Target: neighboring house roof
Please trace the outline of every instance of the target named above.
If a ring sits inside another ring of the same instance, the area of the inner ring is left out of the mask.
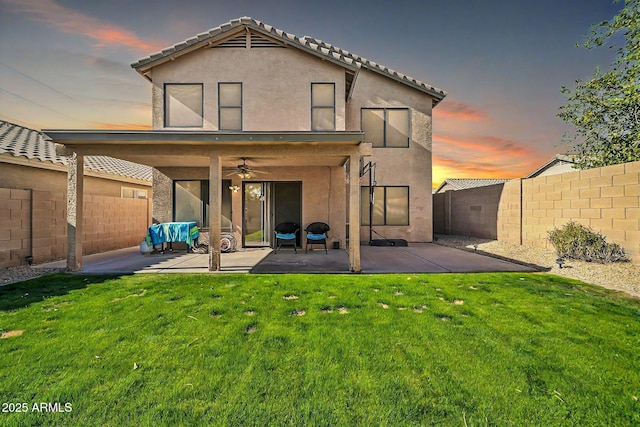
[[[69,163],[67,157],[56,154],[55,144],[45,137],[42,132],[0,120],[0,155],[5,153],[17,158],[23,158],[65,166]],[[148,166],[104,156],[85,156],[84,164],[85,169],[100,173],[151,182],[152,178],[152,168]]]
[[[534,171],[524,178],[532,178],[543,175],[550,175],[562,173],[569,172],[574,170],[573,166],[575,163],[572,158],[566,155],[557,154]]]
[[[505,183],[511,179],[473,179],[469,178],[459,179],[454,179],[450,178],[443,181],[440,185],[434,192],[435,195],[447,186],[446,190],[462,190],[467,189],[487,186]]]
[[[147,74],[152,67],[185,54],[204,47],[211,47],[214,43],[222,41],[228,42],[231,35],[237,34],[242,27],[249,29],[278,41],[285,45],[295,47],[323,59],[328,60],[350,70],[353,78],[359,69],[364,68],[377,73],[428,94],[433,97],[433,106],[437,105],[448,93],[442,90],[400,73],[362,57],[308,36],[298,37],[249,17],[241,17],[202,33],[136,61],[131,66],[144,76],[150,78]]]

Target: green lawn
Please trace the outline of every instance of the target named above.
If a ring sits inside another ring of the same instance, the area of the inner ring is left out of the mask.
[[[567,279],[540,274],[356,275],[141,275],[123,277],[56,275],[0,288],[0,367],[0,425],[138,426],[217,425],[327,425],[575,426],[640,426],[640,301]],[[37,413],[40,402],[51,403],[71,412]],[[27,413],[7,413],[21,403],[27,403]]]

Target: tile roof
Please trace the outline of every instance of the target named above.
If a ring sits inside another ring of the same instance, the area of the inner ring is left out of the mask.
[[[157,52],[141,59],[130,65],[142,75],[150,68],[169,59],[209,45],[214,41],[230,32],[235,32],[240,27],[245,27],[269,36],[287,45],[293,46],[307,52],[341,65],[353,71],[363,68],[376,72],[399,82],[431,95],[434,99],[434,106],[448,94],[444,91],[398,72],[320,40],[308,36],[298,37],[249,17],[242,17],[231,21]]]
[[[461,179],[449,178],[442,182],[439,187],[435,190],[435,194],[436,193],[445,186],[449,185],[456,190],[462,190],[467,189],[487,186],[505,183],[511,179],[477,179],[467,178]]]
[[[67,157],[56,154],[55,144],[44,136],[42,132],[17,125],[0,119],[0,154],[7,153],[15,157],[24,157],[30,160],[37,160],[43,162],[50,162],[54,164],[68,165]],[[148,166],[104,156],[86,156],[84,160],[85,169],[98,172],[146,181],[152,181],[152,168]]]

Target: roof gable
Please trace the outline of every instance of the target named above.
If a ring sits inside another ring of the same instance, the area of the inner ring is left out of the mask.
[[[533,178],[538,176],[542,174],[546,171],[554,167],[561,165],[570,165],[571,168],[575,163],[572,158],[566,155],[556,154],[555,156],[543,164],[534,171],[524,177],[527,178]]]
[[[256,43],[255,47],[277,47],[273,44],[294,47],[314,56],[334,63],[344,68],[352,78],[360,68],[364,68],[406,85],[429,95],[433,98],[433,106],[437,105],[446,95],[446,92],[408,76],[317,39],[306,36],[300,38],[284,31],[248,17],[242,17],[202,33],[136,61],[131,66],[142,75],[149,79],[149,71],[154,67],[168,61],[173,60],[194,50],[211,47],[234,47],[252,46]]]

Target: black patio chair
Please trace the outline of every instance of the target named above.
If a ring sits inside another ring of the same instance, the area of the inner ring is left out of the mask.
[[[276,247],[275,248],[275,253],[284,245],[293,246],[295,254],[297,251],[297,235],[299,231],[299,225],[295,223],[291,222],[284,222],[277,225],[274,230],[275,234]]]
[[[327,240],[327,233],[330,229],[329,225],[325,223],[319,222],[315,222],[310,224],[305,228],[306,236],[306,240],[305,253],[307,253],[308,247],[310,245],[319,244],[323,244],[325,249],[325,253],[328,254],[326,238]]]

